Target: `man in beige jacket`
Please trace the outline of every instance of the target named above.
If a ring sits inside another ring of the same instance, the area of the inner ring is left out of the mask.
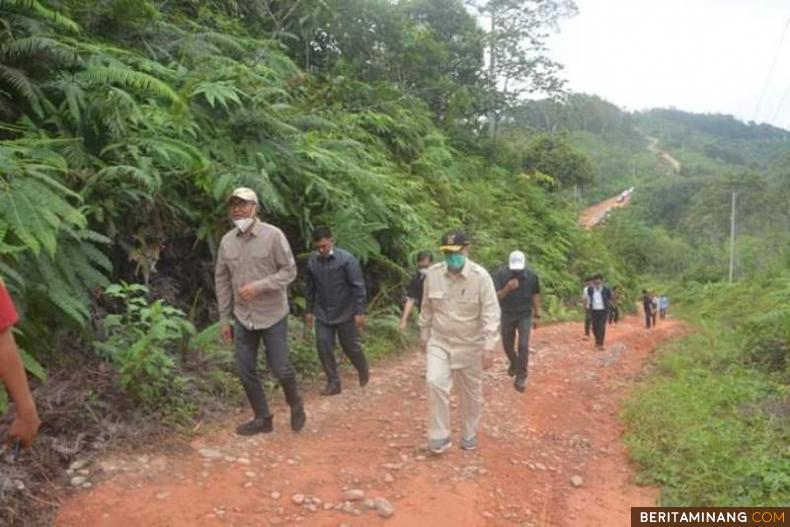
[[[458,384],[459,390],[461,421],[461,448],[472,451],[477,445],[477,435],[482,409],[482,389],[483,369],[490,367],[499,337],[500,308],[493,282],[489,274],[484,268],[468,259],[469,243],[465,234],[460,231],[452,231],[443,236],[440,250],[444,255],[445,261],[431,267],[426,275],[420,316],[421,340],[427,355],[426,377],[429,408],[428,447],[435,454],[445,453],[451,446],[450,410],[449,399],[454,381]]]
[[[258,346],[263,339],[268,366],[282,387],[291,411],[291,427],[295,432],[304,428],[306,417],[298,390],[294,369],[288,357],[287,325],[289,310],[286,287],[295,279],[297,273],[295,261],[287,239],[280,229],[257,218],[258,198],[254,191],[248,188],[241,187],[234,190],[229,200],[230,215],[235,227],[223,236],[219,248],[215,273],[215,284],[221,322],[221,332],[226,343],[234,342],[236,369],[254,413],[254,420],[237,427],[237,434],[248,435],[273,432],[272,417],[257,371]]]

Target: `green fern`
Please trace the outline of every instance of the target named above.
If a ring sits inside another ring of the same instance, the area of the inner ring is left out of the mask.
[[[182,102],[180,96],[166,83],[148,74],[117,66],[106,66],[92,65],[75,75],[78,80],[90,83],[103,84],[118,84],[126,88],[150,92],[156,95],[178,104]]]
[[[72,49],[56,39],[40,36],[30,36],[13,40],[0,47],[0,60],[17,60],[29,58],[33,58],[37,55],[45,54],[54,59],[59,63],[69,66],[79,63],[80,59],[79,55]]]
[[[76,33],[80,32],[80,28],[77,23],[58,12],[48,8],[40,2],[36,0],[0,0],[0,7],[9,6],[28,9],[34,12],[41,17],[50,21],[62,29]]]

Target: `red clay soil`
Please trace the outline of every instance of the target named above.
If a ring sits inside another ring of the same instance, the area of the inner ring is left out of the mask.
[[[590,229],[596,226],[603,218],[606,212],[617,207],[621,207],[629,204],[630,200],[630,196],[621,202],[617,201],[619,195],[593,205],[584,210],[580,215],[579,224],[587,229]]]
[[[104,526],[115,527],[260,526],[264,525],[433,527],[438,526],[628,526],[631,506],[653,506],[658,490],[634,485],[634,470],[620,441],[623,429],[618,417],[621,400],[630,390],[655,345],[684,331],[679,323],[663,320],[655,330],[645,330],[635,317],[608,328],[606,351],[596,351],[590,341],[583,341],[581,323],[558,324],[534,331],[528,388],[524,395],[514,391],[503,354],[485,376],[486,408],[477,451],[463,451],[457,447],[457,407],[454,403],[455,436],[453,449],[439,457],[424,450],[427,412],[423,354],[402,356],[372,370],[371,383],[363,390],[348,375],[342,395],[324,399],[312,393],[307,397],[308,425],[298,436],[289,430],[287,408],[279,399],[275,407],[275,433],[251,438],[236,437],[231,430],[247,415],[235,415],[209,429],[178,452],[142,451],[109,457],[89,467],[93,488],[77,491],[65,499],[55,524],[64,527]],[[346,489],[361,489],[368,498],[383,497],[394,506],[394,515],[386,519],[360,501],[344,505],[342,494]],[[292,501],[295,493],[306,497],[300,506]]]

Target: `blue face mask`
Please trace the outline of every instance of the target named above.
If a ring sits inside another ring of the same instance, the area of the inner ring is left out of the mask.
[[[463,268],[465,264],[466,260],[466,256],[462,254],[458,253],[453,253],[445,255],[445,261],[447,264],[449,269],[457,271]]]

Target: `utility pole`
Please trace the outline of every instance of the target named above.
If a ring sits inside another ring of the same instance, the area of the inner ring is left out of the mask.
[[[734,267],[735,245],[736,222],[735,217],[736,203],[737,191],[732,191],[731,214],[731,231],[730,250],[729,273],[729,282],[733,283]]]

